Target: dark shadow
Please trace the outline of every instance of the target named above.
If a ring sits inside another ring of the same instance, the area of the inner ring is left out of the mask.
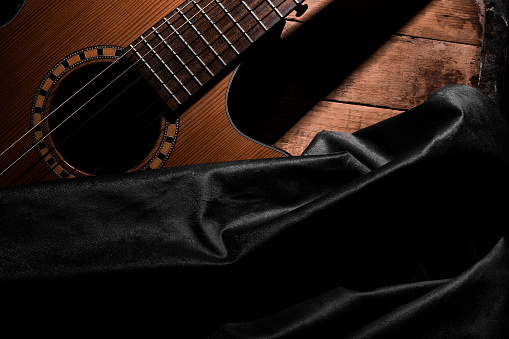
[[[485,4],[486,8],[483,35],[483,43],[481,55],[481,63],[479,89],[493,100],[500,105],[502,112],[508,120],[509,117],[509,88],[508,84],[509,74],[508,59],[509,31],[507,28],[507,20],[509,17],[509,2],[506,0],[485,0]]]
[[[283,41],[271,42],[260,48],[240,66],[232,83],[229,95],[229,109],[232,121],[237,128],[250,137],[272,145],[318,102],[326,96],[394,34],[401,27],[426,6],[431,0],[389,0],[385,1],[373,0],[335,0],[288,38]]]
[[[23,6],[26,0],[3,0],[0,4],[0,28],[7,25],[9,23],[14,19],[19,12]]]

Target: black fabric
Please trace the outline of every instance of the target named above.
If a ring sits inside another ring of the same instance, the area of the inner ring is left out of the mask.
[[[156,334],[181,338],[269,338],[292,337],[319,338],[508,338],[508,314],[509,268],[507,241],[508,172],[509,158],[507,125],[492,101],[471,87],[455,85],[436,91],[428,101],[412,110],[352,134],[321,132],[301,157],[187,166],[156,171],[37,184],[0,190],[0,297],[3,312],[2,327],[22,332],[73,334]]]

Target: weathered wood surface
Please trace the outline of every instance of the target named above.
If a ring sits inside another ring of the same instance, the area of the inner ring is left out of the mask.
[[[241,103],[229,113],[240,130],[255,139],[276,145],[294,155],[300,155],[318,131],[330,130],[350,133],[400,113],[424,101],[433,90],[450,83],[464,83],[475,87],[478,79],[482,28],[482,0],[308,0],[309,10],[301,17],[291,16],[287,21],[281,42],[267,42],[266,48],[254,53],[239,70],[231,87],[231,96]],[[10,52],[0,54],[0,73],[4,80],[0,86],[0,111],[10,113],[3,115],[4,132],[0,141],[2,150],[20,138],[30,123],[28,113],[40,82],[50,69],[70,53],[89,46],[102,45],[126,46],[181,0],[138,2],[131,0],[107,5],[94,1],[69,6],[66,2],[55,3],[51,8],[36,6],[41,2],[29,1],[16,20],[2,30],[1,50]],[[205,95],[183,117],[178,141],[198,140],[198,144],[189,143],[189,148],[175,151],[168,165],[236,159],[281,156],[278,152],[260,146],[236,133],[224,114],[220,120],[205,118],[225,111],[224,102]],[[35,169],[31,174],[38,175],[47,169],[35,150],[11,169],[21,174],[28,169]],[[227,76],[214,88],[224,97],[228,83]],[[32,138],[25,138],[16,146],[25,151],[32,145]],[[234,85],[237,77],[241,78],[243,73],[248,85]],[[197,133],[198,128],[185,127],[194,121],[206,135]],[[238,122],[234,118],[239,115],[235,110],[240,111],[247,120]],[[7,165],[17,157],[16,153],[3,159]],[[207,112],[199,118],[196,112],[203,110]],[[33,168],[24,161],[37,164]],[[59,18],[50,25],[50,18]],[[34,181],[30,176],[24,182]]]
[[[370,41],[369,35],[355,34],[360,25],[351,27],[351,31],[341,33],[324,24],[325,29],[332,32],[328,39],[318,40],[323,46],[317,46],[317,53],[323,54],[327,53],[338,54],[330,58],[303,53],[312,60],[301,59],[300,76],[290,75],[288,81],[280,81],[286,88],[278,92],[279,102],[268,105],[263,114],[262,121],[276,121],[275,125],[286,129],[284,134],[259,132],[261,139],[265,138],[293,155],[300,155],[318,131],[329,130],[350,133],[411,108],[425,101],[431,92],[447,84],[460,83],[476,87],[478,82],[480,53],[482,40],[482,22],[484,11],[482,0],[432,0],[390,35],[381,46],[377,46],[358,66],[340,53],[356,53],[355,48],[363,48],[363,43],[376,46],[376,42]],[[310,9],[300,18],[289,16],[283,35],[283,45],[291,45],[292,36],[298,34],[304,48],[313,48],[300,32],[322,12],[335,10],[330,0],[307,0]],[[353,2],[336,8],[338,19],[337,26],[349,15],[357,14],[358,21],[362,21],[364,13],[361,8],[370,1],[360,1],[358,7]],[[349,35],[366,39],[352,45]],[[325,49],[324,42],[341,47]],[[256,134],[258,126],[253,125],[251,133]],[[355,67],[345,67],[345,62],[351,62]],[[337,84],[330,80],[335,75],[338,79]],[[318,72],[317,76],[310,76],[308,72]],[[334,65],[333,60],[338,60],[338,65]],[[342,17],[340,10],[347,13]],[[328,84],[323,85],[321,79]],[[322,86],[324,90],[316,90]]]

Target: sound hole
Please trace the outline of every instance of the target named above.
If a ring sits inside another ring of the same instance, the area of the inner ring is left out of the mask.
[[[126,172],[141,163],[154,148],[162,131],[161,116],[168,108],[158,95],[135,69],[121,63],[94,62],[73,71],[62,80],[51,102],[48,123],[54,145],[64,160],[73,167],[83,172],[96,175],[100,174]],[[90,85],[84,86],[91,81]]]

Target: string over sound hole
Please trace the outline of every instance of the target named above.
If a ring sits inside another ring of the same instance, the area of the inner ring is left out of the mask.
[[[59,84],[49,107],[48,128],[54,147],[65,162],[78,171],[93,175],[124,172],[140,167],[159,144],[165,125],[161,116],[168,110],[167,106],[134,67],[130,68],[128,63],[118,61],[114,64],[95,61],[70,72]]]

